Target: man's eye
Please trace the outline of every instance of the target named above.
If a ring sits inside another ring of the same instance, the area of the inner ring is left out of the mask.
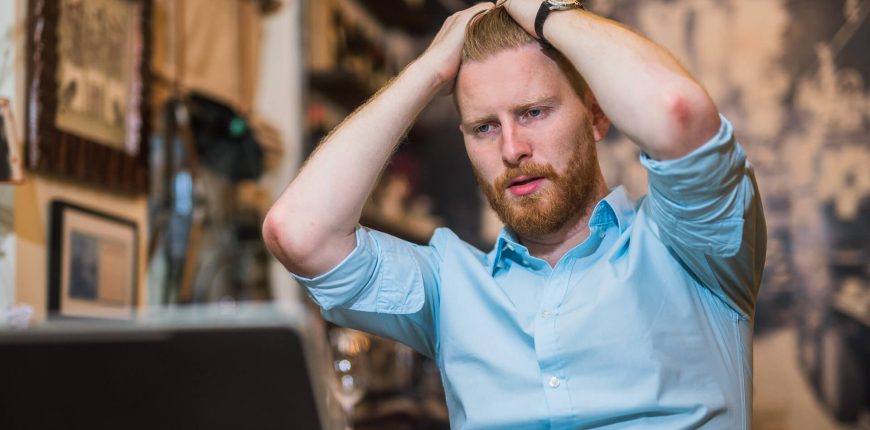
[[[524,115],[527,118],[537,118],[542,117],[546,114],[545,108],[531,108],[526,111]]]
[[[479,134],[487,133],[487,132],[491,131],[492,127],[490,124],[484,124],[480,125],[475,128],[475,132]]]

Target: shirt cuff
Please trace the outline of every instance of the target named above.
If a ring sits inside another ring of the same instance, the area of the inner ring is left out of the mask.
[[[312,278],[305,277],[292,272],[288,272],[299,284],[306,288],[309,294],[316,303],[325,309],[329,309],[340,305],[345,302],[347,296],[352,296],[360,283],[367,282],[360,279],[363,274],[373,274],[376,261],[376,251],[373,247],[363,228],[357,227],[355,234],[356,245],[352,251],[338,264],[327,272]]]
[[[734,139],[732,124],[720,114],[721,125],[716,135],[702,145],[681,158],[670,160],[655,160],[645,153],[641,153],[640,160],[649,172],[649,185],[651,197],[658,195],[670,201],[688,204],[698,203],[719,196],[735,187],[743,178],[747,165],[745,153],[740,145]]]
[[[312,299],[325,310],[340,308],[352,310],[393,314],[417,313],[423,305],[424,295],[420,266],[402,241],[386,234],[357,227],[355,234],[356,246],[340,263],[326,273],[309,279],[291,272],[291,274],[308,292]]]
[[[649,171],[649,195],[645,203],[647,210],[659,225],[668,227],[661,234],[664,243],[687,249],[699,250],[709,255],[726,257],[734,255],[741,247],[745,212],[753,197],[753,186],[750,173],[751,169],[741,146],[735,142],[731,123],[720,115],[721,125],[719,132],[705,144],[679,159],[659,161],[642,154],[641,161]]]

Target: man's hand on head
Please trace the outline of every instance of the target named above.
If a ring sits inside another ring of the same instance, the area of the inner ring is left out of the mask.
[[[436,72],[436,77],[442,93],[449,93],[453,87],[453,83],[458,73],[467,26],[477,16],[495,7],[492,2],[482,2],[464,10],[455,13],[447,18],[428,48],[417,61],[425,64],[429,69]]]

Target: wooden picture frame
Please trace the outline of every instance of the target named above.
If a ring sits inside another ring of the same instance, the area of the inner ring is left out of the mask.
[[[52,316],[100,319],[132,319],[137,305],[138,283],[138,227],[135,222],[63,201],[56,200],[51,202],[49,270],[48,310]]]
[[[26,165],[29,169],[86,183],[111,191],[136,194],[148,192],[148,183],[149,77],[151,0],[33,0],[28,3],[28,88],[26,114]]]

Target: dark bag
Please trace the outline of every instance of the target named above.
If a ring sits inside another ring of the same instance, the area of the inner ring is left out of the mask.
[[[192,131],[196,142],[199,163],[235,181],[258,179],[263,171],[263,152],[246,120],[230,107],[207,96],[193,92],[188,98],[187,103]]]

